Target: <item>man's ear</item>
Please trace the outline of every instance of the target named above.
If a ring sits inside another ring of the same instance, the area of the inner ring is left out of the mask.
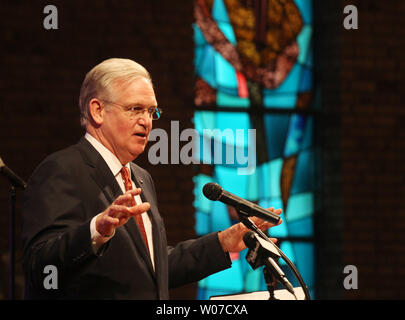
[[[94,98],[90,100],[89,105],[89,112],[91,116],[92,119],[91,119],[95,124],[99,125],[103,124],[104,120],[104,111],[105,113],[104,107],[101,102],[101,101],[96,98]]]

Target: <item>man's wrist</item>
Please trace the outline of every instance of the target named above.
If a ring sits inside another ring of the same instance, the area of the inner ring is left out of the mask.
[[[95,252],[105,243],[109,241],[115,234],[115,229],[114,232],[110,235],[103,235],[98,232],[96,228],[96,220],[98,216],[98,215],[92,218],[90,225],[90,232],[93,249],[95,250]]]
[[[218,234],[218,239],[223,251],[225,252],[229,252],[226,241],[227,238],[225,234],[223,233],[227,231],[219,231]]]

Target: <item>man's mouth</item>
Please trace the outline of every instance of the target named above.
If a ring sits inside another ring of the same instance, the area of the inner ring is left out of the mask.
[[[147,134],[145,133],[135,133],[135,135],[142,138],[146,138],[147,136]]]

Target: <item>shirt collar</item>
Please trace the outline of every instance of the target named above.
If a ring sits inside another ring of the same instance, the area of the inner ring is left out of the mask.
[[[105,161],[110,169],[114,176],[116,176],[120,173],[121,169],[123,166],[120,162],[118,158],[108,149],[100,142],[90,134],[86,132],[85,136],[84,136],[99,153]],[[128,162],[125,166],[129,169],[129,172],[131,172],[130,166]]]

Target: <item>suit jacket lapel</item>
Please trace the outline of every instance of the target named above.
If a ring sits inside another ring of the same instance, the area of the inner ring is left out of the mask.
[[[110,169],[104,159],[92,145],[85,138],[81,138],[77,145],[81,153],[84,160],[89,165],[89,173],[100,188],[102,192],[99,197],[105,204],[107,208],[118,196],[123,194],[121,189]],[[129,219],[127,223],[123,226],[127,231],[148,267],[153,275],[154,273],[152,263],[148,252],[141,235],[135,219]],[[141,185],[135,179],[137,186]],[[142,199],[142,201],[148,201],[143,199]],[[105,199],[101,196],[104,195]]]
[[[98,152],[85,138],[81,138],[78,144],[79,149],[85,162],[89,165],[89,174],[101,189],[107,201],[106,206],[110,205],[118,196],[122,194],[122,191],[107,164],[102,157]]]

